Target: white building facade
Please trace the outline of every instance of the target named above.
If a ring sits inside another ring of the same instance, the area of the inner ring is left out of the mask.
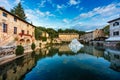
[[[108,22],[110,25],[110,37],[105,41],[120,41],[120,18],[119,18],[112,20]]]
[[[119,42],[120,42],[120,18],[116,18],[118,19],[115,19],[107,22],[110,24],[110,35],[108,39],[105,40],[113,46],[117,45],[115,44]]]

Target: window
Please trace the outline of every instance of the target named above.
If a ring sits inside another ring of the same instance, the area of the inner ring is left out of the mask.
[[[115,22],[114,24],[113,22],[113,26],[118,26],[119,24],[119,22]]]
[[[119,31],[115,31],[117,32],[113,32],[114,37],[115,36],[118,36],[119,35]]]
[[[2,27],[3,25],[3,32],[7,33],[7,24],[3,23]]]
[[[27,31],[27,34],[29,34],[29,31]]]
[[[17,34],[17,27],[14,27],[14,34]]]
[[[4,11],[3,13],[3,16],[6,17],[7,17],[7,15]]]
[[[17,18],[15,17],[14,16],[14,21],[17,22]]]
[[[24,34],[24,30],[22,30],[21,33]]]

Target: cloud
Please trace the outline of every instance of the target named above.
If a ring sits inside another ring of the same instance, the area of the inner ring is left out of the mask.
[[[65,10],[67,7],[67,6],[63,4],[61,5],[56,5],[56,9],[57,7],[56,11],[60,13],[58,14],[64,14],[62,13],[64,9]]]
[[[40,7],[45,7],[45,4],[47,0],[41,0],[40,5]]]
[[[80,15],[76,17],[72,20],[71,19],[71,24],[74,25],[70,27],[73,28],[83,30],[93,30],[97,28],[101,28],[105,26],[106,25],[108,25],[107,21],[117,18],[118,18],[120,13],[119,14],[120,8],[120,3],[114,3],[104,6],[97,7],[93,9],[92,10],[85,13],[78,14]],[[82,25],[81,25],[77,23],[82,22]]]
[[[104,28],[102,27],[106,25],[95,23],[96,24],[92,24],[79,22],[71,26],[70,27],[70,28],[78,30],[86,31],[98,29],[102,28]]]
[[[40,3],[38,3],[39,7],[43,7],[47,6],[46,3],[48,3],[52,5],[53,8],[55,5],[52,1],[53,0],[40,0]]]
[[[55,17],[55,15],[48,11],[44,12],[43,12],[38,9],[33,9],[35,10],[29,9],[25,9],[26,17],[27,15],[27,19],[30,23],[32,21],[34,25],[38,25],[43,24],[46,22],[48,21],[46,20],[50,19],[47,17]]]
[[[25,16],[29,17],[31,16],[27,16],[28,15],[29,15],[33,16],[31,15],[39,17],[45,17],[43,18],[47,17],[54,16],[56,15],[50,13],[49,11],[43,12],[38,9],[30,10],[32,9],[27,9],[25,10],[26,14],[27,15]]]
[[[75,0],[69,0],[69,5],[76,5],[80,3],[80,1],[78,0],[79,1]]]
[[[6,8],[7,10],[11,10],[9,9],[12,8],[11,4],[10,4],[9,0],[0,0],[0,6]]]
[[[57,5],[57,9],[59,9],[63,8],[63,6]]]
[[[93,10],[86,13],[84,13],[80,14],[77,18],[76,16],[76,19],[85,18],[89,18],[97,16],[102,17],[108,17],[114,15],[119,14],[120,8],[120,4],[119,6],[120,3],[115,3],[117,4],[110,4],[106,6],[98,7],[93,9]]]
[[[66,19],[61,20],[63,21],[63,22],[68,24],[70,22]]]

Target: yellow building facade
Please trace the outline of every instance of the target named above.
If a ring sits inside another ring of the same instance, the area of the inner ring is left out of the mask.
[[[75,33],[60,33],[59,35],[59,39],[62,41],[69,42],[73,40],[74,39],[79,39],[79,34]]]
[[[35,27],[31,24],[23,20],[15,15],[14,15],[6,10],[4,8],[0,7],[0,46],[8,45],[12,45],[14,44],[16,45],[21,44],[25,45],[26,44],[31,43],[35,40],[34,35],[34,31]]]

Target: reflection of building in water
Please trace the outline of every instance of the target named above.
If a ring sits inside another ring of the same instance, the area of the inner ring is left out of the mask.
[[[83,52],[89,54],[99,57],[103,57],[104,53],[104,50],[102,50],[99,48],[92,46],[85,46],[80,50],[85,51]]]
[[[59,52],[66,52],[69,51],[67,52],[71,51],[68,45],[63,45],[59,47]]]
[[[120,71],[120,51],[113,50],[109,49],[106,49],[105,53],[105,57],[107,57],[107,60],[108,58],[111,63],[110,68],[111,68],[117,71]]]
[[[32,55],[26,55],[26,56],[19,59],[13,61],[4,65],[1,67],[0,68],[0,80],[20,80],[21,77],[29,70],[34,66],[34,59],[30,56]]]

